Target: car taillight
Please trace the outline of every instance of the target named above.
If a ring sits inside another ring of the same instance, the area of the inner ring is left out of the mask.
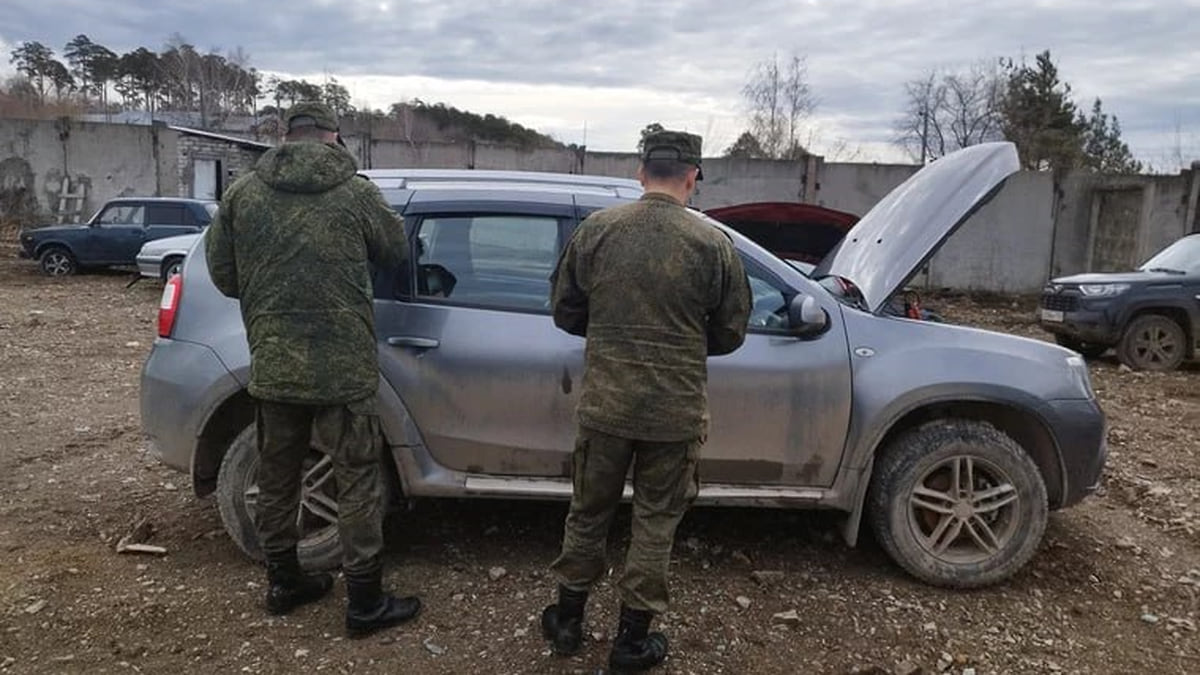
[[[158,335],[165,338],[170,336],[174,324],[182,290],[182,276],[177,274],[171,276],[165,284],[160,303],[158,319]]]

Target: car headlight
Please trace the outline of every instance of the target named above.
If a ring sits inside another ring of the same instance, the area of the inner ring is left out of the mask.
[[[1095,393],[1091,383],[1090,374],[1086,361],[1081,355],[1071,355],[1066,358],[1068,368],[1079,389],[1085,393],[1089,399],[1095,398]]]
[[[1084,296],[1093,298],[1114,296],[1124,292],[1130,288],[1129,284],[1117,283],[1110,283],[1108,284],[1085,284],[1080,286],[1080,291]]]

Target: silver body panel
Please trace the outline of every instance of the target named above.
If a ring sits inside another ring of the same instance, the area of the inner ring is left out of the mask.
[[[703,450],[700,504],[825,507],[857,512],[875,451],[889,428],[904,414],[928,403],[959,400],[996,402],[1043,417],[1053,436],[1058,421],[1046,401],[1077,401],[1072,429],[1100,429],[1104,420],[1089,389],[1067,363],[1072,352],[1049,344],[989,332],[873,314],[844,305],[817,282],[734,231],[714,222],[729,233],[749,270],[780,288],[783,302],[798,294],[814,298],[829,320],[824,332],[803,339],[783,330],[752,327],[741,350],[709,360],[710,437]],[[375,310],[381,373],[379,399],[384,429],[406,496],[570,497],[569,470],[585,341],[554,328],[548,309],[511,311],[390,297],[395,279],[377,279]],[[223,403],[241,395],[249,377],[249,355],[237,301],[220,296],[207,275],[201,238],[185,260],[180,305],[172,338],[158,339],[144,369],[141,397],[143,426],[167,464],[178,469],[214,466],[214,457],[195,458],[200,439]],[[472,184],[460,174],[454,186],[413,189],[410,179],[383,175],[377,179],[393,181],[384,194],[404,215],[411,242],[426,215],[444,213],[535,213],[563,218],[562,242],[589,211],[630,199],[624,186],[540,187],[518,181]],[[882,275],[870,297],[899,277]],[[866,256],[884,265],[877,252]],[[197,485],[213,475],[195,476]]]

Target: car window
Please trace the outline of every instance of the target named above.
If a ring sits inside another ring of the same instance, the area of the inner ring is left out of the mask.
[[[153,225],[185,225],[185,219],[184,207],[176,205],[150,204],[146,210],[146,222]]]
[[[752,301],[752,307],[748,324],[748,329],[785,330],[789,327],[788,308],[791,292],[768,273],[749,260],[744,259]]]
[[[472,306],[503,309],[549,311],[550,276],[556,263],[559,246],[559,219],[546,216],[508,215],[454,215],[441,217],[427,217],[420,223],[414,248],[417,261],[417,298]]]
[[[97,220],[97,224],[103,227],[116,227],[141,226],[143,222],[143,206],[138,204],[121,204],[110,206],[104,209]]]

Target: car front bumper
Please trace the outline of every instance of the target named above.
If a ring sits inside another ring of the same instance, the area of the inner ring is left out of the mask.
[[[159,278],[161,274],[162,257],[148,257],[138,256],[136,259],[136,265],[141,276],[151,278]]]
[[[166,465],[181,472],[190,472],[201,431],[212,410],[241,387],[214,352],[205,345],[178,340],[157,338],[142,370],[140,392],[140,408],[143,432],[149,443],[151,451]]]
[[[1064,508],[1076,504],[1099,488],[1108,453],[1106,416],[1096,400],[1061,400],[1048,402],[1052,417],[1051,424],[1059,449],[1064,482],[1062,498],[1058,508]]]
[[[1114,327],[1105,312],[1099,311],[1078,310],[1071,312],[1063,312],[1060,320],[1048,320],[1043,312],[1039,314],[1039,325],[1048,332],[1073,338],[1083,342],[1098,344],[1115,344],[1119,338],[1119,333]]]

